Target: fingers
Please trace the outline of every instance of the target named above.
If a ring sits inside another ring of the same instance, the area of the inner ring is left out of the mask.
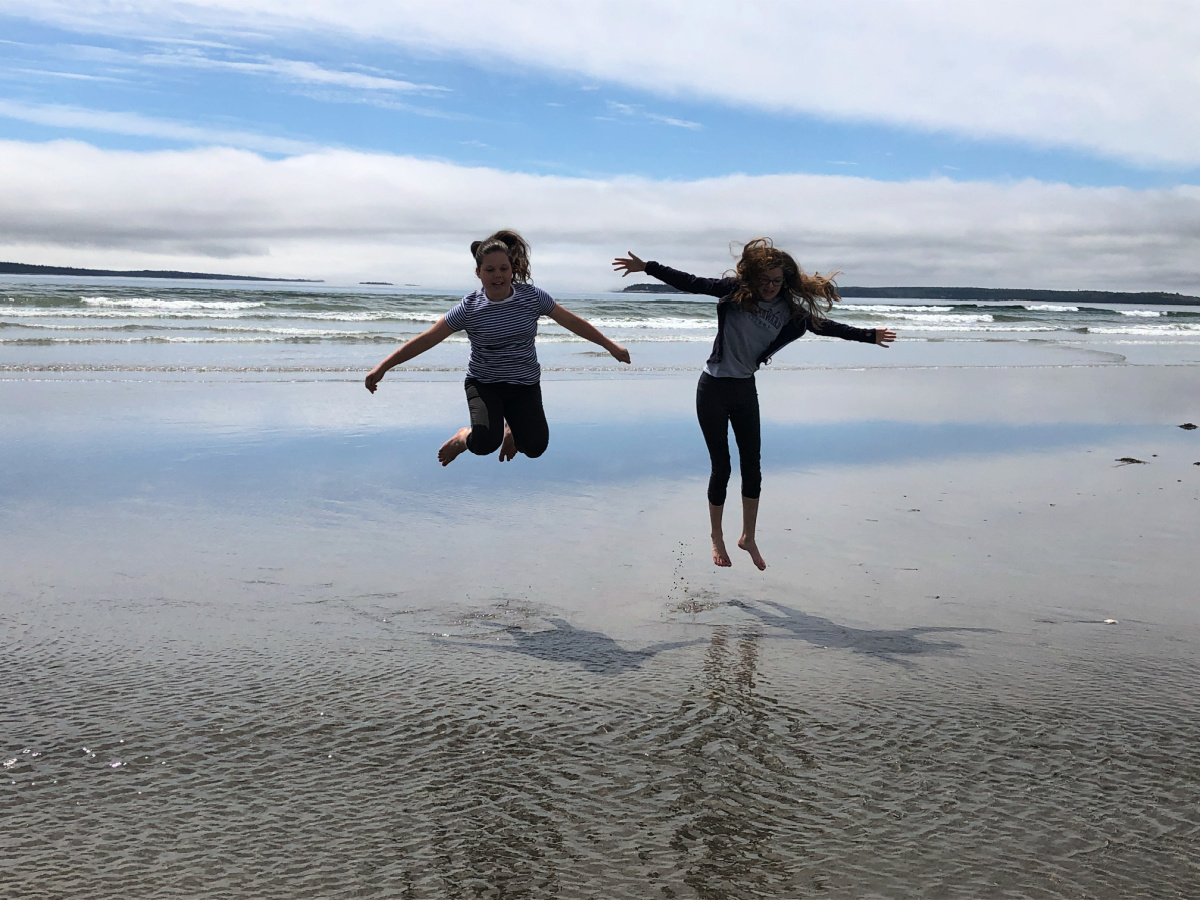
[[[613,269],[620,270],[623,278],[632,272],[640,272],[645,270],[645,263],[631,251],[629,251],[629,256],[625,258],[618,257],[613,260]]]

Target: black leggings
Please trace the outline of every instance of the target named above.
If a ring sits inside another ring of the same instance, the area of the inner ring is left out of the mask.
[[[502,444],[506,419],[518,450],[532,459],[542,455],[547,448],[549,437],[548,424],[544,412],[539,383],[528,385],[504,382],[483,382],[469,376],[464,383],[470,412],[471,432],[467,439],[467,447],[473,454],[486,455],[497,451]]]
[[[711,473],[707,491],[709,503],[715,506],[723,506],[732,469],[728,440],[728,423],[732,426],[739,453],[742,497],[757,500],[761,492],[760,448],[761,444],[759,406],[754,376],[743,378],[716,378],[705,372],[701,374],[697,390],[696,404],[698,420],[708,448],[711,462]]]

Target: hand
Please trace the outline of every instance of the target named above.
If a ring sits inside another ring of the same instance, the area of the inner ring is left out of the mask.
[[[372,393],[375,393],[378,384],[385,375],[377,369],[372,371],[365,377],[365,385],[368,391]]]
[[[614,258],[613,265],[614,270],[620,271],[623,277],[631,273],[644,272],[646,267],[645,262],[630,251],[627,258]]]
[[[896,333],[888,329],[875,329],[875,343],[878,345],[887,349],[889,344],[896,339]]]
[[[617,360],[626,364],[630,364],[631,360],[629,352],[626,348],[620,345],[614,344],[609,349],[610,354]]]

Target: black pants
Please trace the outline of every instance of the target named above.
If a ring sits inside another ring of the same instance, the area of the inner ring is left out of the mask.
[[[741,492],[743,497],[757,499],[761,492],[760,448],[761,444],[759,405],[754,376],[743,378],[717,378],[703,372],[698,383],[696,404],[698,420],[708,448],[711,462],[711,473],[708,488],[708,501],[715,506],[723,506],[732,469],[728,440],[728,424],[732,425],[738,448],[741,476]]]
[[[532,458],[542,455],[547,448],[549,437],[548,424],[544,412],[539,384],[528,385],[503,382],[483,382],[469,376],[464,383],[470,412],[471,432],[467,440],[467,447],[473,454],[486,455],[497,451],[502,444],[506,419],[513,435],[517,450]]]

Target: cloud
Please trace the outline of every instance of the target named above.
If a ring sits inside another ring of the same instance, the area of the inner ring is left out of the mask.
[[[222,69],[246,74],[269,76],[295,83],[345,88],[354,90],[400,92],[444,92],[450,89],[435,85],[416,83],[375,74],[326,68],[311,62],[262,56],[250,59],[227,59],[205,55],[193,47],[182,51],[168,53],[148,54],[138,57],[138,61],[150,65],[203,69]]]
[[[662,96],[703,98],[762,109],[1070,148],[1148,166],[1192,167],[1200,164],[1200,22],[1193,0],[1009,0],[1003,3],[968,3],[957,0],[764,0],[751,5],[701,0],[608,0],[586,4],[531,0],[507,4],[503,16],[483,0],[310,0],[300,4],[285,0],[7,0],[7,11],[77,29],[152,35],[185,31],[195,38],[211,38],[242,31],[279,38],[333,34],[459,58],[500,72],[511,64],[635,87]]]
[[[769,234],[811,270],[842,269],[845,284],[924,284],[1064,288],[1173,290],[1200,294],[1200,188],[1183,186],[1167,190],[1074,187],[1030,181],[1001,184],[956,182],[940,178],[900,183],[841,176],[732,176],[689,181],[661,181],[628,177],[597,179],[531,175],[388,155],[329,150],[274,160],[236,149],[139,152],[102,150],[79,142],[0,142],[0,258],[24,262],[116,268],[182,268],[357,282],[362,277],[439,286],[469,284],[472,274],[465,247],[497,227],[517,227],[532,241],[537,281],[556,290],[618,288],[622,282],[609,271],[611,258],[628,250],[700,273],[718,274],[731,265],[730,243]]]
[[[303,153],[314,149],[314,145],[301,141],[256,134],[251,132],[207,128],[190,124],[152,118],[137,113],[105,111],[62,105],[40,105],[0,99],[0,116],[52,127],[88,130],[134,136],[162,138],[191,144],[224,145],[270,153],[289,154]]]
[[[121,83],[124,79],[113,77],[43,69],[19,68],[13,68],[8,72],[19,75],[39,76],[49,78],[94,82]]]
[[[693,130],[698,130],[703,127],[700,123],[649,112],[640,105],[623,103],[610,100],[605,103],[609,111],[629,118],[642,118],[662,124]]]

